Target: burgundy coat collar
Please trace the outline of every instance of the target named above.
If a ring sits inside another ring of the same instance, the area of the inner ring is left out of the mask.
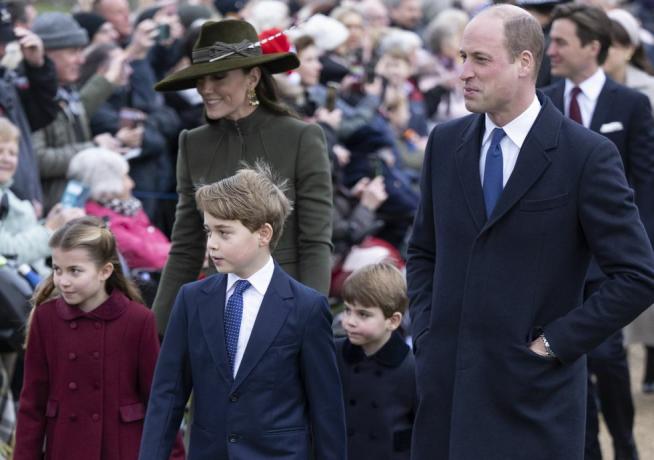
[[[56,303],[56,310],[58,315],[65,320],[72,320],[82,318],[97,319],[107,321],[114,320],[124,313],[130,301],[121,291],[114,289],[106,301],[97,308],[91,312],[86,313],[77,307],[67,304],[62,297],[57,298]]]
[[[371,359],[384,366],[389,367],[398,367],[403,361],[410,349],[398,333],[393,333],[390,338],[378,352],[368,358],[361,347],[353,344],[346,338],[343,348],[343,355],[346,361],[351,364],[358,363],[366,359]]]

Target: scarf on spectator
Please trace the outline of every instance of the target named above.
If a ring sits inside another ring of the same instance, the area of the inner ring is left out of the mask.
[[[117,213],[122,215],[131,217],[137,214],[142,208],[142,203],[138,199],[134,197],[130,197],[129,199],[123,200],[116,198],[104,201],[98,201],[101,205]]]

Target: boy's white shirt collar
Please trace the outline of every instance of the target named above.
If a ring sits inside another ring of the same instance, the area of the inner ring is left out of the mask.
[[[275,265],[272,257],[270,255],[267,262],[263,267],[253,274],[247,279],[251,285],[261,296],[265,295],[273,276]],[[228,273],[226,294],[231,292],[235,283],[242,279],[233,273]]]

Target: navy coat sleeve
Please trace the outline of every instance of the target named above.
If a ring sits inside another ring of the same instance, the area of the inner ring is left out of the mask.
[[[629,163],[626,167],[627,179],[634,189],[636,202],[642,220],[649,237],[650,241],[654,241],[654,139],[654,119],[652,115],[652,109],[648,98],[642,94],[638,94],[638,98],[634,105],[634,109],[631,113],[631,119],[628,125],[627,140],[628,159]]]
[[[155,371],[154,379],[149,400],[140,448],[139,460],[168,460],[176,436],[183,416],[185,406],[191,393],[192,383],[188,351],[188,339],[187,335],[188,327],[187,305],[185,297],[185,287],[182,287],[175,302]]]
[[[615,146],[609,140],[599,143],[587,159],[577,192],[580,209],[578,213],[581,225],[591,251],[607,278],[596,293],[589,297],[582,305],[572,309],[565,315],[545,326],[544,333],[558,358],[564,362],[571,362],[593,349],[612,333],[632,321],[652,299],[654,280],[654,255],[634,202],[633,193],[626,181],[620,156]]]
[[[342,391],[336,360],[335,351],[331,327],[331,317],[325,296],[320,296],[318,302],[314,303],[309,314],[302,339],[300,363],[311,423],[315,460],[342,460],[347,458],[347,446],[344,409]]]
[[[431,132],[425,152],[425,158],[422,171],[420,199],[408,248],[407,278],[413,341],[415,345],[419,337],[428,327],[431,310],[434,272],[436,257],[436,240],[433,210],[431,180],[433,139],[438,137],[438,127]]]

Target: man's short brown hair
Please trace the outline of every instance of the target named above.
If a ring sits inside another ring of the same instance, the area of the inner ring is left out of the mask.
[[[343,301],[352,304],[356,303],[364,307],[379,307],[387,319],[397,312],[404,314],[408,304],[407,287],[405,279],[401,272],[392,264],[384,262],[365,266],[353,272],[345,281],[342,290]]]
[[[559,5],[554,10],[552,16],[552,22],[558,19],[568,19],[576,25],[576,34],[583,46],[585,46],[593,40],[597,40],[600,45],[600,50],[597,57],[597,61],[600,66],[603,65],[606,59],[612,42],[611,35],[611,21],[605,12],[599,8],[594,6],[583,4],[572,3]]]
[[[198,209],[218,219],[237,220],[252,232],[259,230],[266,222],[272,227],[273,233],[269,246],[273,251],[281,236],[285,222],[292,209],[292,202],[285,196],[286,180],[277,180],[268,165],[259,162],[252,168],[239,169],[234,175],[218,182],[200,187],[196,192],[195,196]]]
[[[541,26],[535,18],[523,10],[521,11],[515,6],[502,4],[489,8],[488,12],[502,20],[504,28],[505,44],[506,49],[512,62],[519,58],[520,54],[524,51],[529,51],[533,55],[534,61],[534,68],[533,77],[536,81],[540,69],[544,53],[545,44],[543,31]]]

